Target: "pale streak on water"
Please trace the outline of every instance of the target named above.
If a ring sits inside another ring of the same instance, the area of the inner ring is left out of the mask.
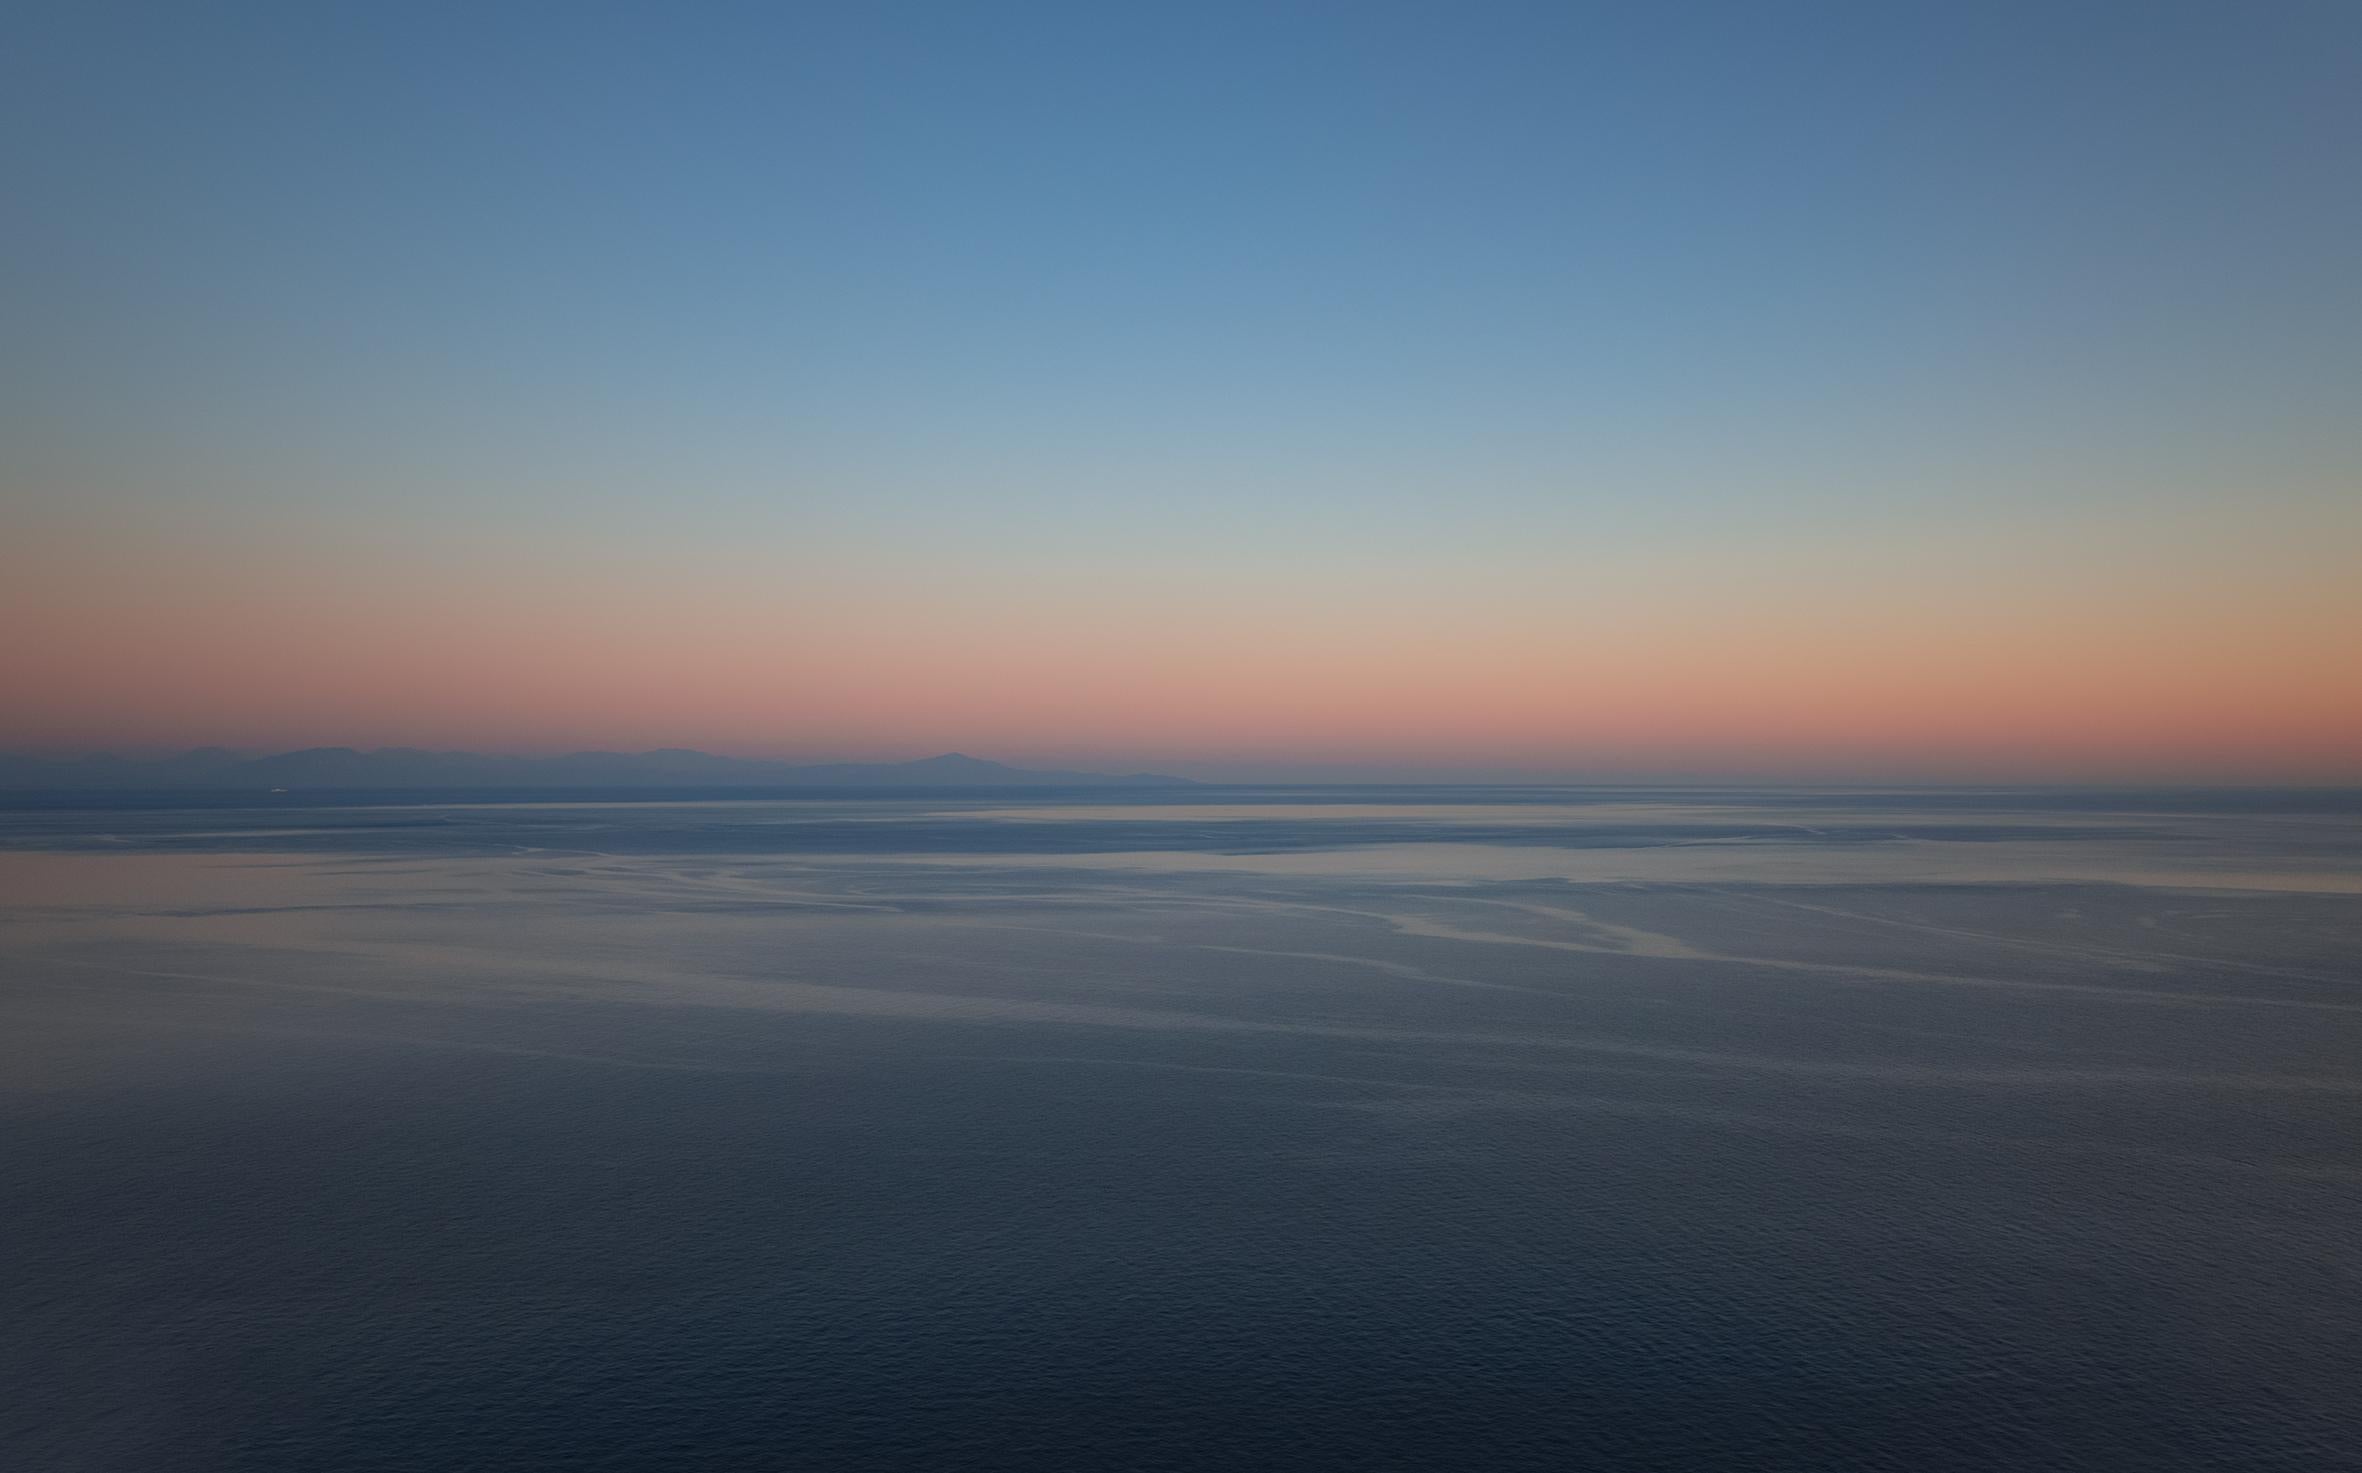
[[[2133,1468],[2362,1467],[2362,805],[2351,794],[1658,793],[1366,790],[1172,795],[544,803],[135,802],[0,809],[0,1466],[34,1468]]]

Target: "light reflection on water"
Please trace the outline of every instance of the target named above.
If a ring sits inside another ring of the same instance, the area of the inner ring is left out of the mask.
[[[1472,802],[1375,793],[1298,801],[502,804],[0,813],[0,1142],[16,1202],[0,1376],[0,1452],[21,1467],[896,1466],[1526,1466],[1981,1467],[2001,1463],[2328,1467],[2361,1441],[2362,1299],[2336,1270],[2362,1232],[2362,834],[2347,809],[1931,799]]]

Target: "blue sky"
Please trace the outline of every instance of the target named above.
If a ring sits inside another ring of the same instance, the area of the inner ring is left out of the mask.
[[[2118,529],[2200,546],[2259,516],[2287,529],[2222,564],[2236,584],[2352,533],[2362,352],[2361,10],[2275,5],[408,6],[31,4],[13,9],[0,100],[16,224],[0,242],[8,496],[26,534],[104,561],[111,539],[184,539],[225,583],[289,559],[344,559],[363,583],[495,545],[542,549],[553,598],[606,599],[601,570],[643,554],[695,571],[764,546],[781,578],[903,582],[983,577],[981,618],[1015,589],[1091,575],[1364,595],[1393,576],[1448,601],[1496,576],[1826,561],[1898,569],[1993,528],[2039,563],[2061,544],[2104,573]],[[1179,595],[1126,616],[1160,630],[1195,614]]]

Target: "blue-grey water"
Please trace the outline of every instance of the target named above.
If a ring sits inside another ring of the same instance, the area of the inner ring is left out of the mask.
[[[22,800],[0,812],[0,1468],[105,1470],[804,1469],[2362,1468],[2362,804],[2353,794],[1332,790],[511,802],[147,796]]]

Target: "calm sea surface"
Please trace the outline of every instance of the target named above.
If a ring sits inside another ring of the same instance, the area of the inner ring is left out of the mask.
[[[2350,794],[1204,790],[1179,794],[325,804],[291,797],[0,801],[0,1466],[12,1470],[1966,1468],[2362,1468],[2362,802]]]

